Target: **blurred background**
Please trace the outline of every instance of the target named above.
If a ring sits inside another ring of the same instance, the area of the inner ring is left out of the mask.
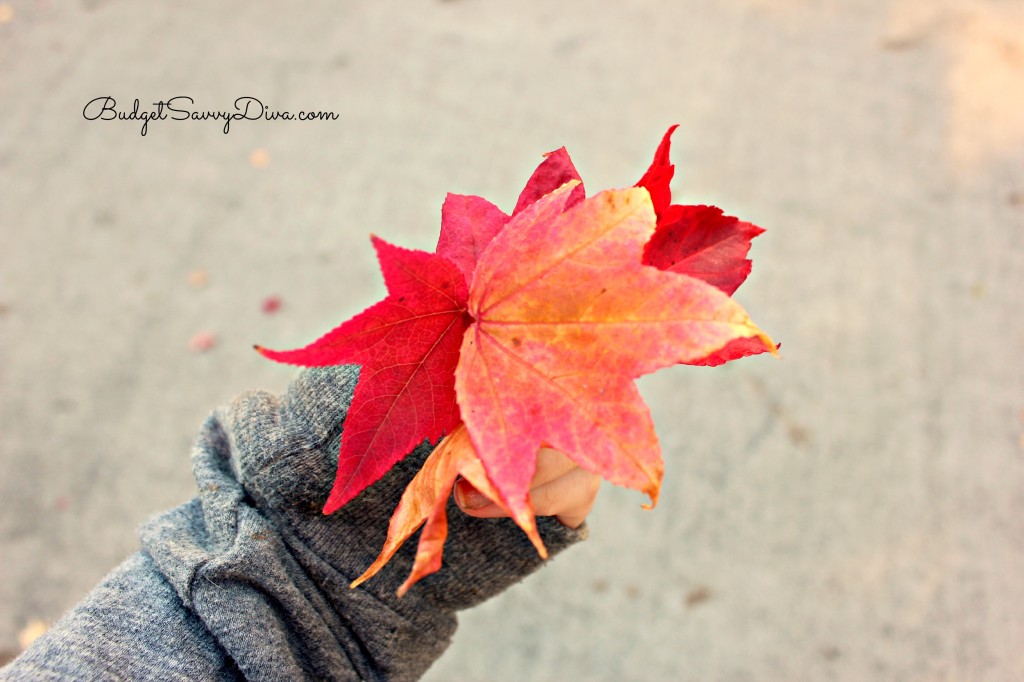
[[[1024,337],[1024,5],[1018,0],[764,0],[492,3],[481,0],[133,3],[122,0],[0,2],[0,648],[8,659],[138,546],[134,528],[143,520],[194,495],[188,455],[194,432],[210,410],[247,388],[285,389],[294,371],[259,358],[251,344],[294,348],[369,305],[384,293],[368,234],[411,248],[433,249],[446,191],[483,195],[509,211],[541,153],[566,145],[591,192],[635,183],[664,131],[675,122],[676,197],[682,203],[713,203],[768,230],[753,244],[754,274],[735,296],[782,345],[783,360],[756,357],[715,369],[677,367],[641,380],[665,450],[666,476],[659,508],[646,512],[637,493],[605,486],[591,519],[591,539],[504,595],[465,615],[453,646],[429,673],[428,680],[1024,680]],[[234,121],[151,121],[143,137],[140,122],[85,120],[86,103],[108,95],[125,112],[176,96],[193,97],[195,110],[230,110],[236,97],[256,97],[272,111],[328,110],[334,121]]]

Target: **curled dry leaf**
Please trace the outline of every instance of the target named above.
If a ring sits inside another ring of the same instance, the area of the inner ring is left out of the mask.
[[[385,545],[377,559],[350,587],[356,587],[375,575],[384,566],[407,539],[423,526],[413,567],[409,576],[397,591],[401,597],[418,580],[440,569],[444,542],[447,537],[447,522],[446,507],[454,484],[460,475],[465,478],[481,493],[501,506],[501,497],[488,478],[464,427],[460,425],[439,444],[407,487],[391,520]],[[547,553],[539,535],[531,513],[528,520],[519,525],[529,537],[543,558]]]

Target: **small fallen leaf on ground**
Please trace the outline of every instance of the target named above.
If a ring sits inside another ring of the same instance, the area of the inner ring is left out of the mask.
[[[252,151],[249,156],[249,163],[254,168],[261,169],[267,167],[270,161],[270,157],[268,151],[262,148],[259,148]]]
[[[264,299],[261,305],[261,309],[264,314],[273,314],[279,311],[282,305],[282,301],[280,297],[276,296],[269,296]]]
[[[217,339],[212,333],[206,332],[199,332],[190,339],[188,345],[189,350],[196,353],[205,352],[215,347],[217,343]]]
[[[711,590],[705,586],[699,586],[690,591],[686,597],[685,604],[688,609],[710,600],[712,596]]]
[[[187,276],[187,283],[194,288],[204,288],[208,283],[208,275],[206,270],[200,268],[193,271]]]

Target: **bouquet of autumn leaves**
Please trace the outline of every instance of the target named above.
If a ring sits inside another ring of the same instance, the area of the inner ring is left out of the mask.
[[[358,495],[426,439],[438,445],[408,486],[392,518],[383,552],[353,587],[375,575],[410,536],[423,525],[413,569],[398,594],[423,577],[440,569],[447,530],[446,506],[455,481],[461,476],[503,509],[527,535],[546,559],[528,494],[539,448],[551,447],[610,482],[645,492],[655,505],[664,469],[651,417],[633,379],[671,364],[712,365],[778,348],[730,296],[750,273],[749,242],[763,230],[712,207],[672,205],[669,185],[675,170],[669,159],[672,126],[664,136],[649,169],[632,189],[603,191],[589,198],[565,148],[549,153],[527,182],[510,216],[481,197],[449,194],[443,205],[440,237],[435,253],[402,249],[373,236],[388,296],[303,349],[282,352],[256,347],[268,359],[304,366],[355,364],[362,366],[344,427],[335,482],[323,511],[329,515]]]

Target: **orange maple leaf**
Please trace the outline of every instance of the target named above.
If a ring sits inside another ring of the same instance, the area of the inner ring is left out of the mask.
[[[399,596],[403,596],[416,581],[440,569],[444,542],[447,536],[446,506],[455,482],[460,475],[467,480],[479,491],[501,506],[500,495],[490,482],[477,456],[464,426],[460,425],[437,446],[407,487],[392,517],[384,547],[376,560],[361,576],[350,584],[353,589],[372,577],[385,565],[408,538],[423,526],[413,567],[408,578],[398,589]],[[523,528],[542,557],[546,558],[547,554],[532,518]]]

